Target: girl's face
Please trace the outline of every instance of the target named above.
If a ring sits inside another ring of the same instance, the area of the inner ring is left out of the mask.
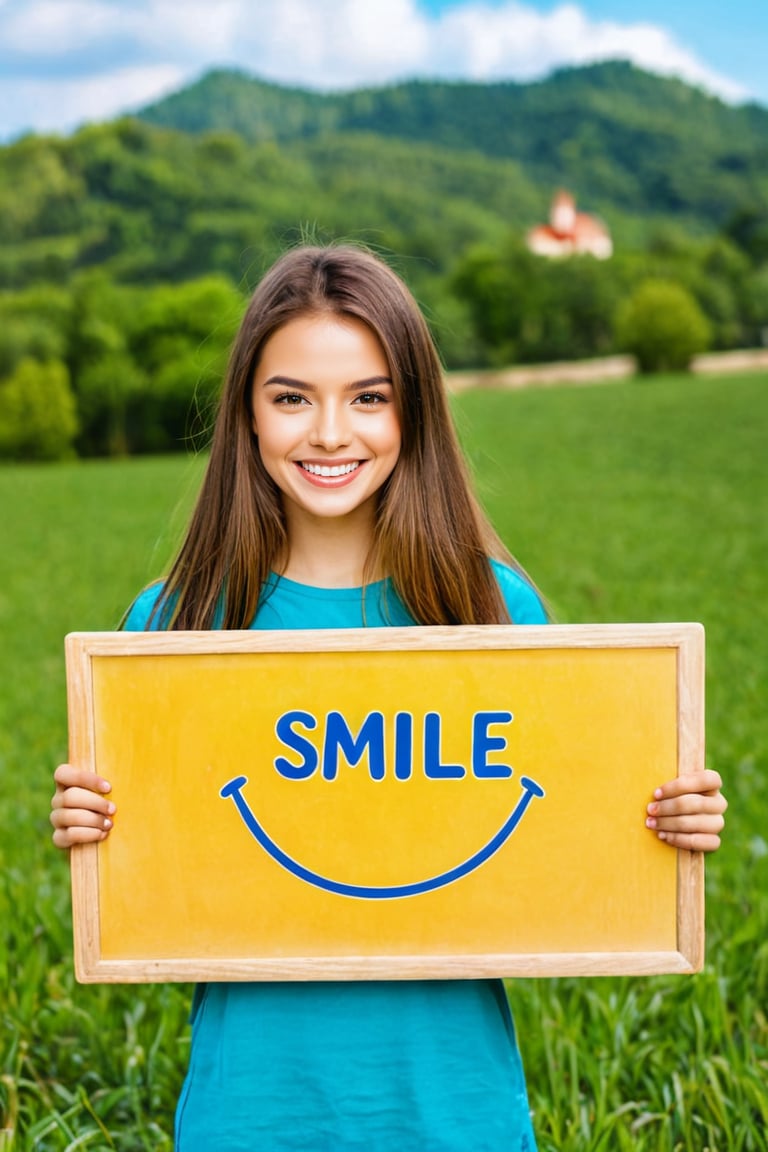
[[[375,516],[376,496],[397,463],[401,445],[401,431],[387,359],[376,335],[365,323],[355,318],[321,314],[296,318],[278,329],[264,345],[252,384],[253,427],[265,469],[283,494],[284,507],[289,526],[302,514],[317,518],[333,518],[368,512],[371,525]]]

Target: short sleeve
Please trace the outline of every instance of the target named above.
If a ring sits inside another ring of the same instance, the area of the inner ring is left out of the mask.
[[[492,559],[491,564],[513,623],[519,625],[547,624],[548,620],[546,611],[538,594],[528,581],[517,571]]]

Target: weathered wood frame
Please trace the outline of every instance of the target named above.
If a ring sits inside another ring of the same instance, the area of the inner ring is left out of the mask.
[[[704,632],[699,624],[644,624],[636,625],[578,625],[517,628],[513,626],[273,632],[75,633],[66,638],[70,762],[96,772],[92,661],[99,657],[163,656],[206,653],[403,651],[543,648],[569,650],[588,648],[675,649],[677,654],[677,774],[699,770],[704,763]],[[676,868],[677,946],[668,952],[574,952],[448,956],[329,956],[175,959],[104,958],[100,951],[99,844],[75,847],[71,857],[76,975],[81,982],[128,982],[214,980],[390,979],[519,976],[685,973],[699,971],[704,961],[704,875],[702,854],[678,851]]]

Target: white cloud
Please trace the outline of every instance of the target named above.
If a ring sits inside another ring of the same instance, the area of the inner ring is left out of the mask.
[[[81,79],[29,79],[0,81],[0,103],[14,134],[28,130],[40,132],[56,132],[69,129],[84,123],[108,119],[128,109],[139,107],[175,90],[184,82],[181,72],[171,64],[152,67],[118,69],[112,72],[87,76]]]
[[[190,0],[182,6],[175,0],[128,0],[124,3],[111,3],[107,0],[33,0],[30,4],[17,0],[8,18],[3,18],[1,9],[3,49],[23,58],[62,57],[69,53],[99,52],[107,46],[121,47],[127,57],[140,52],[161,53],[168,58],[190,57],[200,62],[222,53],[230,53],[237,44],[236,28],[245,8],[243,0],[218,0],[216,4],[199,0]]]
[[[578,5],[566,3],[545,14],[513,1],[497,8],[472,0],[460,7],[450,10],[438,23],[435,55],[438,61],[450,61],[458,74],[478,80],[507,78],[529,80],[543,77],[556,66],[585,64],[615,58],[628,59],[646,70],[683,77],[729,99],[745,98],[747,94],[743,87],[710,69],[682,46],[664,29],[647,23],[621,24],[590,19]]]
[[[419,12],[413,0],[261,0],[258,20],[248,19],[244,10],[239,23],[238,38],[242,62],[256,73],[291,83],[323,88],[336,88],[378,84],[420,72],[429,56],[431,21]]]
[[[5,51],[27,58],[59,56],[97,44],[106,36],[119,33],[125,22],[125,14],[105,3],[89,0],[38,0],[30,4],[13,6],[7,18],[3,18],[2,39]]]
[[[496,5],[480,0],[467,0],[436,17],[424,13],[415,0],[216,0],[26,0],[0,0],[0,73],[5,73],[5,121],[0,119],[0,137],[26,127],[66,129],[83,120],[107,118],[124,108],[135,108],[213,67],[234,66],[279,82],[320,89],[371,86],[411,77],[532,80],[546,75],[554,67],[622,57],[650,71],[677,75],[734,101],[749,95],[738,83],[715,72],[660,27],[644,22],[626,24],[589,18],[577,3],[567,2],[545,13],[517,0]]]
[[[241,24],[258,25],[261,21],[261,2],[256,6],[259,13],[257,20],[253,16],[253,6],[242,0],[148,0],[140,11],[134,12],[131,32],[137,43],[154,52],[203,65],[238,55],[242,47]]]
[[[549,18],[551,24],[547,31],[548,48],[557,55],[552,63],[563,62],[580,64],[609,59],[624,58],[649,71],[678,76],[694,83],[699,84],[728,99],[746,98],[747,93],[741,85],[709,68],[692,53],[683,47],[664,29],[646,22],[622,25],[612,21],[590,21],[576,5],[566,4],[555,10]]]

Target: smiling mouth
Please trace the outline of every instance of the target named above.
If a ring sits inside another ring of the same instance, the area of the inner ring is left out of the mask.
[[[336,465],[327,465],[313,464],[300,461],[299,464],[302,470],[313,476],[324,478],[337,478],[349,475],[358,469],[360,465],[359,461]]]
[[[398,884],[366,885],[335,880],[311,870],[280,848],[261,825],[243,794],[243,787],[248,784],[248,777],[241,775],[230,780],[220,789],[219,796],[224,799],[232,798],[244,824],[262,848],[280,865],[298,879],[324,890],[342,896],[366,899],[392,899],[420,895],[451,884],[470,874],[498,852],[516,829],[533,799],[545,797],[545,791],[537,782],[526,776],[520,778],[522,792],[511,814],[492,838],[462,862],[441,873],[409,883]]]

